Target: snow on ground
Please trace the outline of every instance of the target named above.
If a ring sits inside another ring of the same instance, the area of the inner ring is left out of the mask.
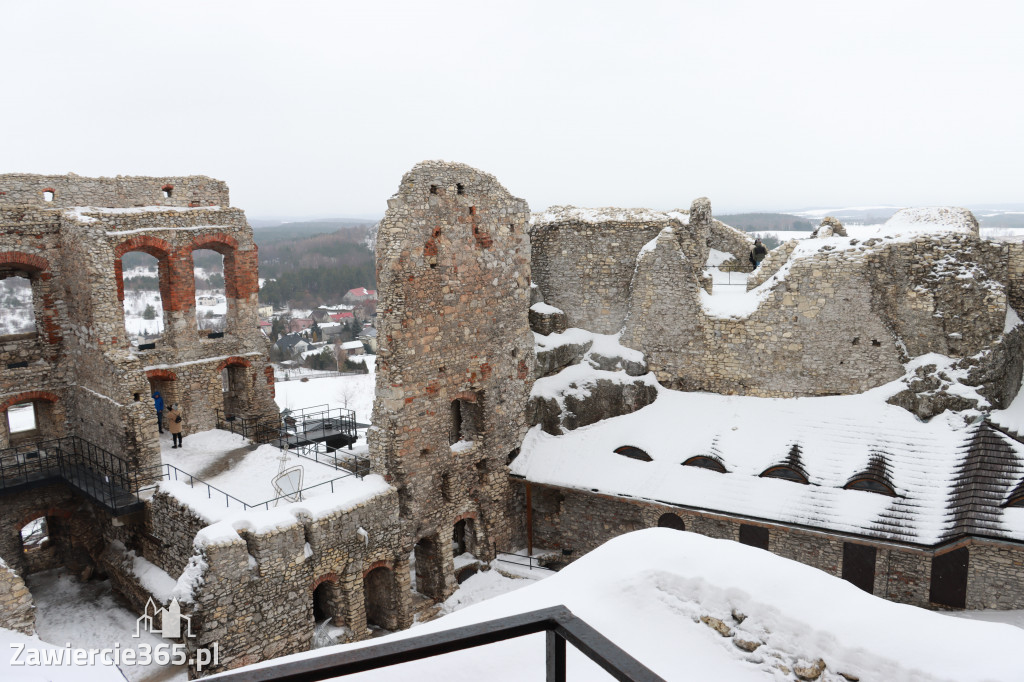
[[[128,648],[137,649],[143,642],[153,647],[169,641],[143,631],[140,638],[134,638],[138,616],[119,601],[113,591],[109,581],[91,581],[83,583],[63,569],[59,569],[29,575],[27,582],[36,606],[37,632],[41,640],[62,648],[67,642],[76,648],[107,648],[119,643],[122,649]],[[188,678],[184,666],[177,667],[152,665],[147,667],[123,666],[123,671],[129,680],[164,680],[183,681]],[[115,668],[98,666],[93,669],[99,675],[94,679],[120,679]],[[20,668],[4,679],[24,679],[21,674],[30,669]],[[66,679],[91,679],[75,675]],[[60,668],[49,668],[47,672],[54,672]],[[41,679],[55,679],[47,675]]]
[[[303,497],[313,497],[331,494],[332,486],[319,484],[349,475],[346,471],[283,451],[272,445],[264,444],[255,449],[240,435],[221,430],[214,429],[183,437],[181,448],[172,449],[168,432],[161,436],[161,450],[162,460],[251,505],[273,499],[279,496],[270,482],[282,469],[282,456],[284,460],[283,468],[303,467]],[[218,508],[226,507],[223,497],[214,494]],[[200,490],[202,499],[208,497],[205,486],[197,484],[196,490]],[[334,485],[335,492],[346,483],[340,482]],[[171,486],[175,491],[179,486]]]
[[[656,527],[615,538],[554,576],[409,630],[370,642],[327,648],[274,661],[304,659],[424,634],[562,604],[666,680],[794,680],[793,674],[784,674],[776,668],[823,659],[827,667],[822,682],[842,682],[841,671],[867,681],[1002,680],[1020,679],[1018,652],[1024,644],[1024,630],[1005,625],[968,620],[882,600],[821,571],[742,544]],[[443,679],[453,682],[485,679],[492,682],[544,679],[544,634],[538,634],[345,678],[381,682],[415,679]],[[599,680],[611,678],[571,646],[567,646],[569,680]],[[722,619],[739,638],[763,643],[748,654],[698,620],[704,615]],[[733,611],[747,616],[741,624],[732,619]]]

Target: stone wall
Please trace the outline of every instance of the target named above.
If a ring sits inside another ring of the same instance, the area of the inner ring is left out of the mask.
[[[710,225],[708,246],[712,249],[732,254],[733,260],[727,261],[718,267],[721,271],[749,272],[753,269],[749,260],[749,256],[755,241],[744,232],[723,223],[717,220],[713,220]]]
[[[376,396],[369,442],[373,468],[396,486],[407,547],[416,547],[418,589],[437,601],[454,591],[453,537],[459,533],[465,549],[486,560],[498,549],[510,549],[514,528],[510,520],[512,499],[506,467],[510,454],[518,448],[527,429],[524,410],[533,380],[533,339],[528,320],[531,275],[527,204],[509,194],[493,177],[462,164],[423,162],[404,175],[377,235],[378,353]]]
[[[908,357],[933,352],[954,356],[972,355],[1000,341],[1006,316],[1006,255],[1003,247],[966,234],[927,235],[906,243],[868,244],[853,250],[820,252],[780,262],[795,249],[795,242],[773,252],[749,286],[776,270],[764,280],[757,309],[741,317],[712,317],[701,303],[703,283],[688,274],[694,270],[673,231],[667,230],[639,257],[631,289],[622,343],[643,352],[661,384],[672,388],[776,397],[859,393],[902,376]]]
[[[77,206],[101,206],[113,208],[127,208],[145,206],[169,206],[182,207],[195,206],[230,205],[228,189],[225,182],[202,176],[166,177],[118,176],[114,178],[93,178],[74,175],[0,174],[0,205],[13,204],[51,208],[63,208]]]
[[[0,558],[0,628],[12,630],[28,635],[35,635],[35,614],[33,601],[30,593],[21,577]]]
[[[548,549],[567,549],[569,560],[576,559],[619,534],[656,526],[662,514],[674,514],[682,520],[686,530],[717,538],[739,541],[741,525],[766,529],[768,533],[768,551],[817,568],[837,577],[842,577],[844,543],[875,547],[876,553],[873,594],[894,601],[929,608],[945,608],[930,602],[931,557],[962,545],[969,546],[967,609],[993,608],[1011,609],[1024,607],[1024,590],[1020,590],[1024,560],[1024,548],[1016,544],[980,538],[971,538],[949,547],[927,548],[790,526],[643,501],[529,483],[531,489],[534,546]],[[520,505],[525,505],[525,482],[517,481]]]
[[[40,427],[37,439],[76,434],[139,466],[149,467],[159,463],[159,448],[151,393],[158,384],[185,410],[185,434],[215,427],[218,409],[246,416],[276,416],[271,375],[268,371],[267,341],[258,330],[257,250],[243,212],[229,207],[226,184],[204,177],[160,178],[0,175],[0,273],[27,274],[32,285],[36,319],[36,334],[0,338],[0,449],[10,444],[5,411],[10,406],[26,400],[35,401]],[[132,349],[125,333],[121,257],[132,250],[146,252],[158,259],[164,330],[154,349]],[[224,255],[227,307],[226,331],[218,338],[196,328],[192,251],[209,248]],[[229,393],[223,390],[221,372],[226,368],[232,380]],[[43,200],[43,190],[55,192],[52,202]]]
[[[565,312],[568,327],[579,327],[598,333],[612,334],[620,330],[635,266],[636,254],[668,224],[681,226],[686,216],[646,212],[625,212],[597,222],[575,210],[555,210],[536,218],[530,236],[532,252],[532,276],[546,303]]]
[[[370,637],[369,622],[379,610],[386,614],[384,623],[374,623],[392,629],[404,629],[412,624],[409,552],[399,518],[397,493],[393,490],[361,504],[317,518],[298,517],[294,523],[279,523],[272,531],[239,531],[240,538],[203,545],[192,561],[203,570],[197,576],[192,601],[185,604],[196,637],[185,642],[191,653],[197,648],[210,648],[216,641],[220,654],[220,665],[203,672],[209,674],[309,649],[314,631],[314,594],[325,583],[321,605],[336,625],[349,627],[351,640]],[[368,596],[363,584],[376,585],[374,570],[384,588]],[[260,514],[254,511],[251,521],[259,524]]]

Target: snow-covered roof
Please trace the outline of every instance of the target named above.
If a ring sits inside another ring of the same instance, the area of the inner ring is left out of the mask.
[[[542,212],[531,214],[530,225],[539,225],[568,222],[596,223],[609,222],[654,223],[667,223],[674,220],[684,225],[689,223],[689,215],[687,211],[677,210],[669,212],[654,211],[649,209],[639,208],[634,209],[613,207],[589,208],[581,208],[573,206],[552,206]]]
[[[768,399],[660,389],[656,402],[638,411],[555,436],[533,427],[511,467],[512,473],[534,482],[780,522],[929,545],[966,533],[1024,540],[1024,508],[1004,508],[1000,506],[1024,474],[1024,446],[986,426],[967,426],[960,415],[945,413],[925,423],[906,410],[885,402],[904,385],[896,382],[859,395],[788,399]],[[896,497],[843,487],[864,474],[875,480],[882,469]],[[580,380],[574,373],[537,380],[533,393],[545,396],[572,388],[557,383]],[[810,484],[760,476],[771,467],[795,462]],[[683,464],[695,456],[711,457],[723,465],[727,474]],[[615,449],[627,445],[643,449],[653,461],[645,462],[615,454]],[[980,505],[986,508],[985,514],[968,514]]]
[[[362,350],[364,345],[358,341],[349,341],[341,344],[341,348],[345,350],[351,350],[355,349]]]

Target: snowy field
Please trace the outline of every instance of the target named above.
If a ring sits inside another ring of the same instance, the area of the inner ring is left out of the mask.
[[[376,356],[352,356],[353,361],[363,359],[370,373],[363,375],[350,375],[311,379],[307,381],[295,381],[279,382],[275,384],[276,402],[281,409],[293,409],[327,404],[332,408],[344,408],[354,410],[359,423],[370,423],[375,387],[375,364]]]

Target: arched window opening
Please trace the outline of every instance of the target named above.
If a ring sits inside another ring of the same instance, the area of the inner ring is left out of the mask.
[[[247,374],[247,368],[243,365],[228,365],[221,372],[222,396],[224,419],[244,414],[247,408],[248,403],[247,384],[246,380]]]
[[[764,471],[760,476],[767,478],[775,478],[799,483],[805,485],[809,483],[807,477],[801,472],[789,466],[774,466]]]
[[[172,185],[164,185],[161,190],[163,198],[168,199],[172,197],[173,193],[173,189],[174,189]]]
[[[28,272],[14,270],[12,271],[0,271],[0,337],[13,337],[31,336],[36,334],[35,313],[31,278]]]
[[[51,189],[43,190],[43,200],[46,202],[53,202],[55,197],[55,191]]]
[[[721,462],[714,458],[706,456],[695,456],[688,459],[681,464],[684,466],[691,466],[711,470],[720,473],[727,473],[727,471]]]
[[[452,552],[454,557],[458,557],[464,554],[474,554],[475,550],[475,535],[473,521],[472,519],[462,519],[454,524],[452,540]]]
[[[132,348],[139,350],[146,350],[154,347],[161,337],[165,326],[163,303],[160,287],[161,275],[161,264],[157,258],[145,252],[134,251],[126,253],[121,257],[124,298],[123,303],[126,335]]]
[[[195,309],[198,329],[201,334],[214,338],[222,336],[226,328],[227,310],[227,302],[224,269],[224,256],[216,251],[209,249],[196,249],[192,251],[193,259],[193,270],[195,286]]]
[[[632,459],[647,462],[653,461],[653,459],[643,450],[637,447],[627,445],[618,447],[613,451],[616,453]]]
[[[398,627],[397,610],[397,597],[394,577],[392,571],[386,567],[378,567],[369,572],[364,578],[363,585],[367,626],[373,629],[394,630]]]
[[[660,527],[669,528],[684,531],[685,529],[685,525],[683,519],[675,513],[664,513],[658,518],[657,526]]]
[[[844,486],[844,489],[865,491],[888,496],[895,497],[896,493],[890,486],[883,482],[870,478],[859,478],[851,481]]]

